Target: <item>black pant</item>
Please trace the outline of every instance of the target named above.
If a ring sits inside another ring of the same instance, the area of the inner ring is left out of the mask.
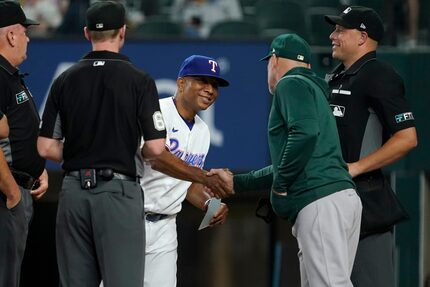
[[[22,188],[20,188],[22,197],[21,201],[16,206],[11,209],[6,208],[6,198],[3,196],[0,197],[0,287],[18,287],[20,277],[21,265],[24,254],[28,232],[29,225],[33,214],[33,203],[30,191]]]

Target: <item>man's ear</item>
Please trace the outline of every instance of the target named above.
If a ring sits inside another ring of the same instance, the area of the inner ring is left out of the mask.
[[[185,79],[181,77],[179,79],[178,77],[176,81],[177,85],[177,88],[180,93],[182,93],[184,89],[185,85]]]
[[[119,34],[121,39],[124,39],[125,38],[126,28],[127,28],[126,25],[122,25],[124,26],[120,28]]]
[[[8,42],[11,47],[15,47],[15,39],[16,37],[13,31],[14,30],[8,30],[6,33],[6,37]]]
[[[84,30],[84,34],[85,38],[89,41],[91,41],[91,38],[90,31],[85,25]]]
[[[364,44],[364,42],[365,44],[368,38],[368,34],[367,33],[362,31],[360,34],[361,34],[359,40],[359,44],[360,46]]]

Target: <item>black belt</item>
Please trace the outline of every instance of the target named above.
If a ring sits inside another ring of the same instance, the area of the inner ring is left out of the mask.
[[[153,213],[145,213],[145,219],[148,221],[152,222],[156,222],[160,220],[162,220],[170,216],[170,215],[165,214]]]
[[[119,173],[114,172],[107,174],[105,169],[99,169],[101,170],[96,170],[96,173],[97,177],[105,181],[108,181],[112,179],[126,180],[129,181],[136,181],[137,179],[137,177],[133,177]],[[69,171],[65,172],[66,177],[67,176],[71,176],[80,179],[80,172],[78,171]]]
[[[35,188],[37,184],[38,180],[38,179],[33,177],[29,174],[28,173],[13,169],[14,168],[10,168],[11,173],[13,176],[17,184],[25,189],[31,190]]]

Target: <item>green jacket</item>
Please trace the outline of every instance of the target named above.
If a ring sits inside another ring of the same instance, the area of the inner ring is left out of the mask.
[[[242,192],[246,190],[267,189],[281,193],[287,192],[287,197],[271,192],[271,200],[274,211],[281,217],[289,220],[294,224],[298,213],[305,206],[323,197],[347,188],[356,188],[348,172],[347,166],[342,157],[335,120],[328,102],[328,88],[325,81],[316,76],[309,68],[292,68],[277,84],[273,97],[268,126],[268,139],[272,165],[246,174],[239,174],[234,177],[234,187],[236,192]]]

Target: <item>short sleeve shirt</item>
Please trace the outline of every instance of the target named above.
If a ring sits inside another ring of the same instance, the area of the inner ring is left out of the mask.
[[[8,118],[9,134],[8,138],[0,139],[0,145],[11,168],[30,174],[33,177],[38,178],[44,170],[45,160],[39,156],[37,149],[37,143],[40,121],[39,115],[31,93],[24,83],[23,76],[18,69],[12,66],[4,57],[0,55],[0,119],[4,115]]]
[[[139,145],[139,141],[142,136],[146,140],[165,138],[166,134],[160,109],[158,95],[154,80],[146,73],[134,67],[127,57],[118,53],[106,51],[94,51],[89,53],[76,64],[59,76],[54,82],[50,90],[43,117],[43,122],[40,135],[49,138],[64,139],[63,160],[63,168],[67,171],[76,170],[84,168],[110,168],[117,172],[135,176],[136,172],[134,157]]]
[[[380,148],[388,139],[392,135],[398,131],[414,126],[414,117],[405,96],[405,89],[403,81],[399,74],[389,65],[376,59],[376,52],[373,51],[365,55],[345,71],[343,65],[339,65],[327,78],[331,94],[330,104],[337,123],[343,156],[346,162],[354,162]]]

